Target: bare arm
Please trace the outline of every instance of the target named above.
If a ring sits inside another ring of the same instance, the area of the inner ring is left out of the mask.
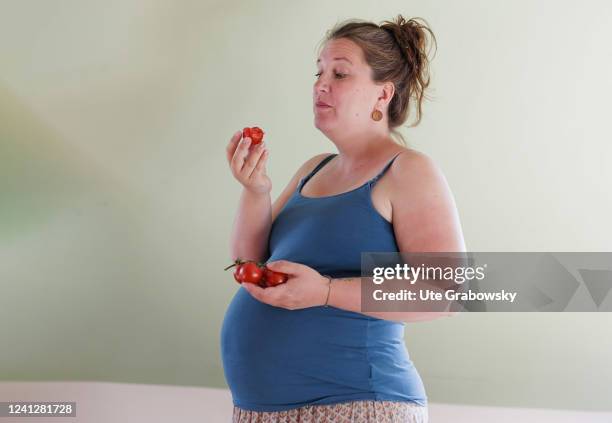
[[[254,193],[244,188],[242,191],[236,215],[234,219],[233,228],[231,238],[231,258],[233,262],[238,258],[245,260],[263,261],[266,258],[268,246],[268,239],[272,222],[272,209],[270,193],[264,193],[262,194]]]
[[[255,149],[249,152],[249,147],[238,142],[241,136],[236,133],[227,147],[228,159],[233,175],[244,185],[233,225],[230,244],[230,253],[232,261],[238,258],[245,260],[264,261],[269,256],[268,247],[269,235],[273,221],[296,189],[300,179],[310,172],[327,154],[318,155],[305,162],[298,170],[272,205],[271,198],[271,182],[265,172],[265,166],[268,155]]]
[[[271,180],[267,175],[265,166],[269,154],[263,142],[256,146],[250,146],[250,137],[242,139],[242,131],[237,131],[232,137],[226,149],[227,160],[233,175],[243,186],[237,213],[234,220],[230,245],[230,253],[233,261],[238,258],[248,260],[259,260],[264,254],[271,221],[271,207],[270,192],[272,187]]]
[[[328,304],[335,307],[364,314],[375,318],[404,322],[413,322],[431,320],[454,315],[456,313],[443,311],[363,311],[361,301],[361,284],[364,283],[372,284],[372,278],[360,277],[354,278],[344,278],[332,279],[332,284],[330,288]],[[428,289],[439,292],[444,292],[444,290],[435,288],[428,285]],[[386,306],[388,310],[392,306]]]

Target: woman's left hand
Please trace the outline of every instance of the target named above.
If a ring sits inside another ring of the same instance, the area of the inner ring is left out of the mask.
[[[291,310],[295,310],[310,307],[324,305],[327,297],[329,280],[311,267],[299,263],[283,260],[279,260],[274,262],[266,263],[266,267],[274,271],[288,274],[288,279],[285,283],[272,287],[263,288],[251,283],[242,283],[242,286],[255,298],[260,301],[270,305]]]

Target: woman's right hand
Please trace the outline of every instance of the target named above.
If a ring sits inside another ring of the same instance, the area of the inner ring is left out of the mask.
[[[226,149],[227,157],[228,162],[233,175],[247,190],[257,194],[265,194],[271,192],[272,184],[270,178],[267,176],[265,167],[269,153],[266,148],[263,141],[256,146],[249,149],[250,145],[246,143],[246,139],[250,141],[249,137],[242,139],[242,131],[238,131],[232,137]]]

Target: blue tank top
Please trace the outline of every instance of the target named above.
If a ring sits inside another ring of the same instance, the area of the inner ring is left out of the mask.
[[[234,405],[247,410],[260,411],[280,411],[310,405],[318,405],[360,400],[410,401],[426,407],[427,399],[422,379],[409,357],[404,340],[405,323],[381,319],[333,307],[318,306],[295,310],[271,306],[255,299],[241,286],[228,306],[221,329],[221,353],[225,377],[231,391]],[[391,223],[382,217],[371,202],[371,188],[391,165],[397,154],[378,175],[360,187],[341,194],[314,198],[302,196],[301,191],[310,178],[337,154],[332,154],[324,159],[311,173],[301,180],[296,190],[273,222],[269,237],[269,261],[287,260],[307,265],[322,273],[336,278],[361,276],[361,252],[397,252],[398,248]]]

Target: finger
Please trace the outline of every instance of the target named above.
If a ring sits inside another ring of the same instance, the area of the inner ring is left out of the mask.
[[[252,159],[254,163],[253,168],[250,174],[249,173],[249,178],[260,173],[262,173],[265,165],[265,157],[267,153],[267,150],[263,143],[257,146],[255,152],[253,159]],[[249,161],[249,167],[251,164]]]
[[[266,263],[266,267],[271,270],[283,273],[290,275],[294,275],[296,268],[295,263],[290,262],[285,260],[279,260],[272,262]]]
[[[228,144],[226,148],[226,154],[228,162],[230,164],[235,152],[235,151],[239,141],[240,141],[242,135],[242,131],[240,130],[233,134],[233,135]]]
[[[245,162],[245,158],[249,155],[249,148],[251,141],[251,137],[246,137],[241,140],[238,145],[235,151],[233,156],[231,165],[234,170],[238,173],[242,172],[243,167]]]
[[[268,302],[265,299],[265,289],[251,283],[243,283],[242,285],[252,296],[260,301],[264,302]]]
[[[262,148],[262,143],[254,145],[251,141],[251,145],[247,147],[247,152],[248,156],[244,164],[242,171],[245,176],[249,177],[256,165],[261,153],[263,152]]]
[[[265,169],[269,155],[269,150],[265,149],[264,148],[264,152],[262,154],[254,171],[261,174],[266,174]]]

